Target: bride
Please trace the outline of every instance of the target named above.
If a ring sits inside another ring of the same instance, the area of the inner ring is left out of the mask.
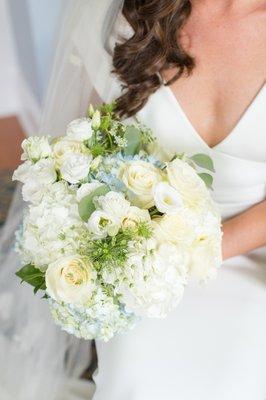
[[[266,102],[265,76],[266,66],[266,2],[262,0],[114,0],[75,0],[67,18],[60,41],[40,134],[60,135],[69,121],[85,113],[89,102],[107,102],[116,99],[120,115],[127,118],[138,119],[150,127],[164,147],[192,154],[202,152],[211,155],[216,167],[213,196],[220,208],[223,219],[223,263],[217,280],[205,288],[195,287],[188,289],[182,304],[163,321],[145,320],[132,332],[114,338],[108,343],[96,342],[98,366],[93,378],[96,385],[93,400],[204,400],[266,400],[266,319],[265,314],[266,246],[266,120],[265,116]]]

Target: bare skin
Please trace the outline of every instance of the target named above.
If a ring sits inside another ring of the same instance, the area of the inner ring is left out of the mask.
[[[196,59],[196,66],[191,76],[184,76],[171,86],[173,93],[196,131],[211,148],[225,139],[232,131],[240,119],[264,85],[266,76],[266,0],[193,0],[192,12],[183,29],[181,36],[184,48]],[[224,259],[245,253],[259,247],[266,245],[266,201],[263,201],[242,214],[223,223],[223,255]],[[176,71],[169,71],[164,75],[167,80],[171,78]],[[191,93],[193,93],[193,101],[191,101]]]

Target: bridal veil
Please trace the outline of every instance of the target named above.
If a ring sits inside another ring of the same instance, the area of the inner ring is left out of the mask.
[[[7,221],[0,234],[0,396],[2,400],[57,400],[69,381],[79,377],[90,361],[90,343],[79,340],[64,333],[53,323],[46,303],[38,295],[34,296],[30,287],[19,285],[19,281],[15,276],[15,271],[20,268],[19,260],[15,252],[15,233],[21,223],[23,212],[22,198],[18,187],[14,197]],[[121,33],[116,28],[122,5],[122,0],[71,0],[65,16],[58,43],[53,70],[39,132],[39,134],[57,136],[63,133],[68,122],[85,114],[89,103],[108,102],[115,86],[119,94],[120,87],[114,76],[110,74],[112,58],[110,50]],[[125,35],[129,33],[125,28]]]

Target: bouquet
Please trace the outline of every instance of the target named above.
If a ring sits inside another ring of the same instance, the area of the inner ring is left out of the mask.
[[[64,330],[81,338],[109,340],[114,335],[132,328],[141,317],[163,318],[180,302],[187,284],[194,279],[203,282],[215,277],[221,261],[221,240],[220,217],[209,191],[213,179],[207,170],[214,172],[212,160],[206,154],[199,154],[189,157],[183,153],[170,155],[159,146],[149,129],[138,122],[132,125],[126,124],[117,117],[114,104],[108,104],[95,109],[90,106],[87,117],[75,120],[68,125],[64,136],[53,139],[49,137],[32,137],[23,141],[23,162],[14,173],[13,179],[23,182],[22,195],[28,204],[21,228],[17,234],[17,247],[23,266],[16,275],[34,287],[34,292],[43,291],[54,319]]]

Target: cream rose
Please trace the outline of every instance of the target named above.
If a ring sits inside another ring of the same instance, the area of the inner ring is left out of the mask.
[[[94,283],[96,278],[96,274],[90,261],[87,259],[82,258],[78,256],[68,256],[60,259],[50,264],[46,272],[46,286],[48,295],[56,301],[74,304],[85,304],[90,299],[95,286]]]
[[[122,221],[122,228],[125,229],[132,229],[136,228],[139,224],[139,223],[144,222],[150,223],[151,219],[148,210],[144,210],[134,206],[131,206],[129,209],[127,214]]]
[[[147,209],[154,206],[154,202],[153,193],[154,188],[158,182],[162,181],[163,177],[163,173],[157,168],[151,164],[147,162],[143,161],[131,161],[126,163],[122,166],[120,170],[119,177],[123,182],[129,191],[128,196],[133,205],[143,208]]]
[[[210,197],[209,193],[204,183],[193,168],[185,162],[179,159],[175,159],[175,160],[167,164],[167,174],[170,185],[174,187],[181,195],[185,205],[191,210],[198,212],[202,212],[206,207],[209,201]]]
[[[157,217],[152,220],[153,234],[158,243],[166,243],[164,242],[172,243],[178,245],[183,245],[187,246],[191,244],[194,240],[195,236],[194,232],[190,225],[189,216],[184,212],[180,212],[175,214],[169,215],[165,215],[161,217]]]
[[[221,240],[221,234],[206,236],[202,235],[197,237],[192,246],[190,252],[190,275],[200,281],[205,282],[211,279],[215,279],[217,275],[218,269],[222,263]]]

